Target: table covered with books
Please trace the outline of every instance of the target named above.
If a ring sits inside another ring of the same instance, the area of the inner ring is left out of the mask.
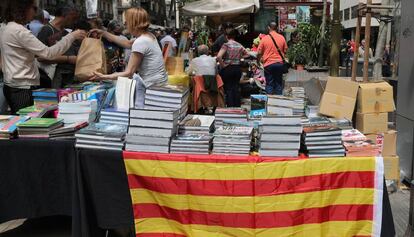
[[[31,218],[53,215],[72,215],[73,236],[105,236],[106,229],[120,236],[204,236],[212,233],[241,236],[274,236],[281,232],[288,236],[309,234],[315,236],[393,236],[394,227],[384,180],[384,166],[382,156],[386,150],[378,130],[362,126],[363,132],[353,128],[350,114],[342,115],[337,111],[329,117],[313,112],[313,106],[306,106],[304,88],[292,87],[285,96],[252,95],[250,99],[245,99],[241,108],[215,108],[212,114],[189,114],[189,88],[177,86],[153,86],[145,91],[145,108],[133,108],[131,98],[121,93],[131,93],[129,80],[119,80],[116,88],[110,84],[86,84],[79,90],[40,90],[34,92],[35,106],[19,111],[19,116],[2,116],[1,137],[13,139],[0,142],[0,189],[11,191],[0,195],[0,222],[16,218]],[[375,134],[375,140],[370,140],[364,133]]]

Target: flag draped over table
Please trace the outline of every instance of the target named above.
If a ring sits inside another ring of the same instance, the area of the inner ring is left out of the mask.
[[[277,159],[253,157],[206,156],[139,153],[125,152],[124,156],[134,211],[136,236],[143,237],[259,237],[292,236],[314,237],[319,236],[339,237],[356,236],[379,236],[381,227],[383,171],[382,159],[373,157],[361,158],[287,159]]]

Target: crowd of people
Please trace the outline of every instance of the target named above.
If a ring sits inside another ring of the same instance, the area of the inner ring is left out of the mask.
[[[83,19],[78,9],[72,5],[59,5],[53,16],[43,9],[38,9],[35,0],[10,1],[0,31],[1,70],[3,74],[3,90],[6,103],[0,103],[0,110],[4,111],[8,104],[13,115],[20,109],[33,104],[32,91],[39,88],[63,88],[68,85],[77,83],[74,73],[81,42],[86,37],[101,38],[106,51],[108,74],[95,73],[89,80],[115,80],[119,77],[128,77],[138,81],[136,107],[143,107],[145,87],[166,83],[168,79],[163,57],[162,50],[168,46],[168,56],[173,57],[179,55],[179,49],[194,49],[199,55],[191,61],[187,72],[193,75],[220,75],[223,81],[227,107],[239,107],[243,90],[250,90],[255,78],[266,85],[265,91],[269,94],[281,94],[283,89],[281,65],[287,49],[287,44],[283,36],[276,32],[277,25],[273,22],[269,24],[269,34],[263,35],[253,41],[256,46],[254,50],[246,49],[246,37],[242,38],[231,22],[223,24],[218,32],[192,32],[189,28],[177,29],[160,29],[150,30],[150,17],[143,8],[131,8],[126,11],[124,25],[116,20],[104,21],[97,19]],[[187,32],[189,40],[182,46],[180,40],[182,32]]]

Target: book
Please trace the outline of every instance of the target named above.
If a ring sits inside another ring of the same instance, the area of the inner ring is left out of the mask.
[[[268,106],[273,106],[282,107],[293,108],[295,104],[294,100],[290,97],[274,95],[268,95],[268,99],[267,102]]]
[[[301,118],[296,116],[265,116],[267,117],[263,117],[262,120],[263,125],[301,125]]]
[[[306,127],[303,129],[306,137],[326,136],[341,136],[342,138],[342,130],[338,128],[333,127],[333,128],[315,127]]]
[[[288,116],[293,116],[293,108],[277,106],[273,106],[269,105],[267,107],[267,114],[270,115]]]
[[[172,129],[176,127],[177,125],[177,118],[175,121],[161,120],[154,119],[152,120],[147,119],[131,118],[129,121],[129,125],[132,126],[150,128],[163,128]]]
[[[18,128],[29,128],[27,127],[34,128],[49,128],[55,126],[55,125],[60,123],[64,120],[61,119],[47,118],[33,118],[29,120],[18,124],[17,125]]]
[[[301,134],[303,129],[301,125],[263,125],[262,128],[262,134],[271,134],[275,133],[284,134]]]
[[[260,118],[266,115],[267,109],[267,95],[251,95],[251,102],[250,117],[253,118]]]
[[[41,89],[33,90],[32,92],[32,96],[35,97],[43,97],[56,98],[57,101],[58,95],[58,90],[54,89],[50,89],[42,88]]]
[[[22,123],[28,120],[30,118],[26,116],[8,116],[0,115],[0,133],[14,134],[17,130],[17,124]]]
[[[179,116],[179,110],[171,109],[163,109],[159,108],[157,109],[131,109],[129,113],[130,118],[152,119],[157,118],[161,118],[165,120],[173,120]]]
[[[73,137],[75,132],[89,125],[88,124],[87,122],[79,122],[77,123],[71,124],[51,131],[49,134],[50,136],[54,136],[55,137],[60,135],[64,135],[66,136],[69,134],[73,134]]]
[[[76,143],[75,146],[77,148],[83,148],[92,149],[105,150],[118,151],[122,151],[122,147],[116,147],[104,145],[95,145],[79,143]]]
[[[299,153],[297,149],[291,150],[272,150],[260,149],[259,153],[260,153],[261,156],[268,157],[298,157]]]
[[[146,152],[150,152],[165,153],[169,153],[170,149],[169,150],[169,146],[163,146],[151,145],[133,144],[127,143],[125,149],[125,150],[129,151]]]
[[[104,140],[107,138],[119,140],[123,140],[125,136],[127,130],[127,126],[118,125],[103,123],[91,123],[86,127],[78,131],[75,136],[77,137],[84,138],[88,138],[88,134],[90,139],[97,138],[101,138]]]
[[[344,148],[342,144],[338,145],[308,145],[307,143],[306,147],[308,151],[319,150],[329,150],[342,149]]]
[[[301,134],[297,133],[298,134],[281,134],[265,133],[261,135],[261,141],[299,141],[301,138]]]
[[[363,141],[367,140],[367,137],[358,130],[356,129],[351,129],[347,130],[342,130],[342,141]]]
[[[260,147],[263,149],[286,149],[299,150],[300,148],[300,142],[296,141],[292,142],[263,142],[263,140],[260,144]]]
[[[153,86],[148,88],[145,93],[147,95],[162,96],[176,98],[180,98],[189,93],[189,91],[188,87],[178,86],[170,85],[166,85],[164,86]]]
[[[342,137],[339,135],[329,135],[325,136],[305,136],[305,140],[304,138],[305,144],[307,144],[307,142],[315,142],[328,141],[332,141],[336,140],[341,141]]]
[[[171,129],[161,128],[153,128],[141,127],[137,127],[129,126],[128,133],[129,134],[131,134],[143,136],[148,136],[167,137],[172,137],[176,132],[176,128]]]
[[[169,144],[170,142],[170,137],[158,137],[152,136],[150,137],[146,136],[142,136],[131,134],[127,134],[125,139],[127,143],[132,144],[146,144],[150,145]]]

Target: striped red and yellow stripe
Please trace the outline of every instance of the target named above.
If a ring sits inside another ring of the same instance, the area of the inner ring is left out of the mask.
[[[278,159],[253,157],[206,156],[124,152],[124,157],[133,205],[136,231],[136,236],[143,237],[262,237],[285,236],[360,236],[375,236],[375,225],[376,185],[377,162],[375,157],[308,159]]]

